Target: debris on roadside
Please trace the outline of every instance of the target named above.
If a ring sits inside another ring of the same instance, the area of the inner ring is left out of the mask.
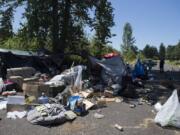
[[[64,70],[61,74],[53,74],[53,76],[49,74],[37,72],[35,69],[30,67],[10,69],[8,73],[9,80],[6,81],[0,80],[0,94],[7,99],[0,101],[0,109],[7,109],[7,117],[13,119],[26,117],[27,113],[27,121],[33,124],[43,125],[60,124],[65,122],[74,120],[78,117],[84,116],[92,109],[98,109],[92,116],[97,119],[103,119],[105,116],[101,112],[100,108],[107,107],[111,103],[120,103],[124,102],[128,98],[134,98],[138,103],[130,103],[129,106],[131,108],[135,108],[137,104],[142,105],[145,103],[150,104],[154,97],[152,93],[153,88],[145,87],[145,77],[146,75],[142,63],[138,60],[136,64],[132,74],[127,73],[127,68],[121,56],[115,55],[116,56],[109,57],[105,56],[102,60],[97,59],[91,56],[89,58],[91,66],[89,67],[91,71],[88,76],[83,74],[86,72],[87,66],[82,65],[72,66],[68,69]],[[122,132],[124,128],[117,124],[114,125],[114,127]],[[157,105],[155,105],[158,109]]]
[[[130,104],[129,107],[131,108],[135,108],[137,106],[134,104]]]
[[[7,118],[12,119],[17,119],[17,118],[21,119],[25,117],[27,113],[26,111],[18,112],[20,111],[14,111],[12,112],[8,112],[7,114]]]
[[[115,124],[114,127],[120,131],[124,131],[123,127],[118,124]]]
[[[167,101],[166,101],[164,105],[162,107],[158,102],[155,106],[156,110],[159,110],[156,115],[155,120],[154,118],[155,123],[157,123],[161,125],[163,127],[167,126],[171,126],[175,127],[180,128],[180,105],[178,97],[177,90],[174,90],[172,94]]]
[[[97,119],[101,119],[105,117],[103,114],[99,113],[95,112],[97,113],[94,113],[94,117]]]

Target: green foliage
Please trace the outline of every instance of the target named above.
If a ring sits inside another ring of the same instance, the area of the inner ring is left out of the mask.
[[[35,51],[38,49],[37,45],[38,43],[36,38],[30,39],[32,40],[25,41],[23,38],[15,36],[16,37],[9,38],[0,43],[0,46],[1,48],[12,49],[24,50]]]
[[[136,54],[133,50],[129,48],[126,52],[126,54],[125,52],[123,56],[124,58],[127,62],[131,62],[135,60],[136,58]]]
[[[114,49],[108,45],[109,40],[108,39],[112,37],[111,31],[111,27],[114,26],[114,20],[113,9],[111,3],[107,0],[95,0],[91,1],[83,0],[52,0],[17,0],[3,0],[0,4],[0,22],[0,31],[2,35],[0,37],[3,40],[0,40],[0,47],[9,49],[28,50],[36,51],[38,49],[42,48],[46,48],[56,53],[63,52],[68,52],[79,53],[85,50],[86,52],[96,56],[101,56],[105,54],[110,52],[114,52]],[[22,24],[17,33],[13,33],[12,28],[12,23],[14,15],[14,10],[19,6],[25,7],[25,12],[23,13],[23,17],[26,21]],[[84,28],[88,26],[93,30],[95,30],[95,37],[92,41],[88,41],[87,37],[85,35]],[[76,61],[74,63],[83,62],[81,58],[77,56],[71,56],[67,58],[70,61]],[[94,15],[91,15],[93,9],[94,11]],[[1,10],[4,8],[6,10]]]
[[[151,46],[147,44],[143,50],[143,53],[146,58],[154,59],[158,59],[158,55],[159,56],[157,48],[155,46]]]
[[[134,46],[135,40],[135,38],[133,36],[133,31],[130,23],[126,23],[124,27],[122,41],[123,39],[123,44],[121,45],[121,49],[123,54],[127,53],[129,50],[130,48],[135,54],[137,50],[137,47]]]
[[[101,44],[105,44],[109,42],[108,39],[112,37],[113,35],[111,33],[111,27],[114,26],[114,19],[113,21],[114,17],[113,10],[111,3],[106,0],[100,0],[96,3],[95,16],[95,23],[93,24],[95,29],[95,34],[96,38],[98,38],[101,43]]]
[[[135,43],[135,38],[133,36],[133,31],[130,23],[126,23],[124,27],[122,41],[123,39],[123,45],[122,43],[121,48],[123,56],[126,60],[126,61],[131,62],[136,59],[136,56],[138,52],[138,48],[134,45]]]
[[[8,38],[13,36],[12,24],[13,14],[13,8],[11,7],[7,7],[5,10],[1,9],[0,12],[0,41],[6,40]]]
[[[0,8],[7,6],[6,11],[1,20],[3,20],[1,25],[2,29],[0,31],[5,31],[3,34],[4,38],[2,40],[5,46],[10,48],[14,46],[14,44],[19,43],[14,48],[19,48],[19,46],[23,46],[23,48],[30,46],[29,43],[35,43],[36,48],[48,48],[52,50],[52,51],[56,53],[69,51],[73,51],[77,52],[88,48],[89,43],[87,43],[85,38],[84,27],[88,26],[96,31],[96,36],[97,40],[101,42],[101,43],[96,44],[99,51],[108,42],[108,38],[112,36],[110,28],[114,25],[113,17],[113,9],[110,1],[104,0],[89,0],[42,0],[3,0],[0,4]],[[27,21],[21,25],[21,27],[16,34],[15,37],[11,38],[12,37],[8,35],[8,31],[12,36],[12,24],[14,9],[23,5],[25,8],[25,13],[23,13],[23,17]],[[92,10],[95,10],[93,17],[91,14]],[[8,26],[4,30],[5,24]],[[8,40],[5,39],[10,37],[10,39]],[[27,46],[22,44],[27,43]],[[23,41],[20,44],[19,41]],[[16,43],[11,43],[13,41]]]
[[[159,48],[159,57],[165,59],[166,51],[166,49],[163,43],[162,42]]]
[[[170,60],[180,60],[180,41],[176,44],[178,45],[173,46],[169,45],[166,50],[166,58]]]
[[[138,55],[137,53],[137,58],[142,59],[140,60],[145,60],[146,59],[142,51],[139,51]]]

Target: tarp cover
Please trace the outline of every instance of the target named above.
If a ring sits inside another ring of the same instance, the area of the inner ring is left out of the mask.
[[[121,57],[119,56],[115,56],[111,58],[102,60],[99,60],[95,58],[90,56],[90,58],[89,56],[91,62],[93,66],[97,64],[103,68],[101,74],[101,76],[103,80],[106,84],[117,84],[115,83],[121,84],[122,78],[122,76],[126,75],[126,67]]]
[[[144,67],[139,58],[136,63],[133,71],[133,75],[132,76],[134,80],[136,77],[137,77],[146,75],[145,74]]]

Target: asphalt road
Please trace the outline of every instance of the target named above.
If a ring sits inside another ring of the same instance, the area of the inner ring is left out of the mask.
[[[102,113],[105,117],[101,119],[97,119],[92,115],[98,110],[90,110],[88,114],[83,117],[79,117],[72,122],[67,122],[61,125],[50,127],[45,127],[37,125],[33,125],[27,122],[26,118],[14,120],[8,119],[6,117],[6,111],[0,111],[0,116],[3,120],[0,120],[0,135],[180,135],[180,131],[176,129],[170,128],[163,128],[154,123],[153,120],[156,114],[153,110],[153,106],[145,104],[141,105],[138,105],[134,108],[130,108],[128,103],[125,102],[119,103],[112,102],[114,103],[108,103],[107,107],[101,109]],[[118,124],[124,128],[124,131],[120,131],[113,127],[114,124]],[[160,74],[156,70],[155,74],[160,77],[158,79],[162,78],[162,76],[164,80],[164,74]],[[176,72],[177,78],[180,80],[179,72]],[[166,91],[167,89],[162,88],[162,91]],[[131,102],[137,104],[136,100]],[[178,89],[180,84],[177,84]],[[155,92],[158,89],[154,89]],[[170,89],[170,93],[172,92]],[[154,85],[158,84],[151,84]]]

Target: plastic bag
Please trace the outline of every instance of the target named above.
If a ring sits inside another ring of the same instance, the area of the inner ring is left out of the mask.
[[[50,84],[48,85],[54,84],[58,86],[58,84],[62,84],[63,81],[65,84],[72,85],[77,88],[80,89],[82,88],[82,71],[85,70],[86,70],[86,66],[79,65],[74,67],[73,67],[64,71],[61,75],[57,75],[53,77],[50,81],[49,81],[44,84]]]
[[[170,97],[162,107],[160,111],[157,114],[155,118],[155,122],[160,124],[162,126],[173,126],[179,128],[180,128],[180,104],[178,99],[177,90],[174,90],[171,96]]]
[[[0,93],[3,91],[4,85],[2,78],[0,78]]]
[[[155,104],[154,107],[157,112],[159,112],[162,108],[161,102],[160,104],[159,102]]]
[[[77,73],[78,71],[77,76],[75,80],[74,87],[81,89],[82,89],[82,73],[83,69],[86,69],[86,67],[82,66],[77,66],[78,69]]]

